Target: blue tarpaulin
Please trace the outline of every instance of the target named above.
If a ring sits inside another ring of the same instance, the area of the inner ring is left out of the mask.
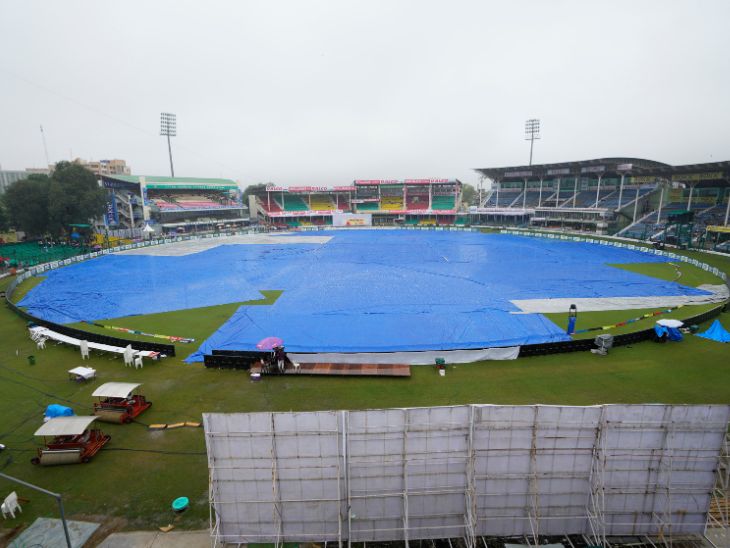
[[[51,404],[47,406],[45,412],[45,416],[49,418],[62,417],[74,416],[74,412],[71,408],[57,404]]]
[[[112,255],[54,270],[19,303],[32,313],[55,322],[91,321],[261,299],[260,290],[284,290],[273,306],[243,306],[213,334],[189,360],[202,361],[202,353],[214,349],[252,350],[264,336],[282,337],[289,352],[341,352],[469,349],[570,340],[565,331],[540,314],[523,314],[510,300],[519,299],[704,295],[708,292],[609,266],[622,263],[667,262],[667,258],[635,250],[587,243],[473,232],[382,230],[319,231],[311,235],[332,237],[328,242],[290,243],[284,234],[277,244],[222,245],[196,253],[180,256]]]
[[[730,333],[722,325],[717,318],[706,331],[702,333],[698,333],[697,336],[711,340],[719,342],[726,343],[730,342]]]
[[[656,324],[654,328],[657,337],[662,338],[665,334],[669,340],[674,341],[680,341],[684,338],[678,328],[672,327],[667,327],[662,325]]]

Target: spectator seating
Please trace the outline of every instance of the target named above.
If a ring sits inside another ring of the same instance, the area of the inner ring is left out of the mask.
[[[259,203],[264,210],[268,212],[278,213],[283,211],[282,207],[276,199],[272,196],[269,201],[264,195],[263,197],[259,197]]]
[[[312,195],[310,199],[311,208],[309,209],[316,211],[329,211],[337,209],[328,196],[324,195]]]
[[[406,201],[406,209],[411,210],[424,210],[428,209],[429,201],[428,194],[408,194]]]
[[[376,211],[380,209],[380,205],[379,202],[365,202],[357,204],[356,203],[357,210],[360,211]]]
[[[404,209],[402,197],[390,196],[383,196],[381,199],[381,210],[402,210]]]
[[[455,209],[455,198],[453,195],[439,196],[437,195],[432,197],[432,210],[451,210]]]
[[[310,209],[307,204],[301,197],[292,195],[287,195],[285,194],[283,199],[284,211],[306,211]]]

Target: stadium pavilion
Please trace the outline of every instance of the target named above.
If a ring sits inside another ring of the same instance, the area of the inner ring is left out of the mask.
[[[727,229],[730,215],[730,161],[674,166],[650,160],[625,157],[546,164],[476,169],[482,178],[491,181],[491,188],[481,194],[478,206],[470,208],[471,222],[487,224],[518,224],[550,228],[566,228],[645,239],[665,236],[670,216],[681,211],[691,212],[693,238],[699,238],[708,231]]]
[[[253,216],[260,217],[265,224],[283,228],[306,226],[321,226],[332,225],[334,215],[346,213],[367,217],[366,224],[379,225],[405,225],[438,226],[466,224],[466,215],[458,215],[461,201],[462,183],[457,179],[426,179],[384,180],[355,180],[351,185],[337,187],[298,186],[284,187],[269,185],[264,192],[249,197],[249,208]]]
[[[107,208],[104,223],[107,229],[126,237],[133,236],[147,224],[157,232],[165,233],[194,231],[199,229],[234,228],[248,223],[247,209],[242,202],[242,194],[236,182],[228,179],[123,175],[102,176],[102,185],[108,192]]]

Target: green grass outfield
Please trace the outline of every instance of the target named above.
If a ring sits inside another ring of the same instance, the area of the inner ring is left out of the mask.
[[[0,471],[64,494],[67,514],[74,519],[119,517],[119,526],[126,529],[151,529],[174,522],[178,528],[205,528],[208,522],[207,489],[208,473],[202,429],[183,428],[169,431],[150,431],[142,424],[101,426],[113,439],[88,465],[41,468],[28,463],[37,446],[32,434],[41,423],[43,410],[48,403],[68,404],[79,414],[90,412],[94,388],[107,381],[133,381],[143,383],[143,391],[155,405],[139,418],[146,423],[166,423],[199,419],[202,412],[345,409],[485,403],[520,404],[540,403],[585,405],[611,402],[730,403],[730,347],[688,335],[682,343],[655,344],[648,342],[615,349],[605,358],[587,352],[526,358],[508,362],[489,362],[448,366],[446,377],[439,377],[433,367],[414,367],[411,379],[274,377],[252,384],[245,372],[208,370],[200,365],[184,365],[181,360],[240,305],[232,305],[112,320],[110,324],[199,339],[192,345],[177,344],[178,357],[147,364],[141,371],[123,367],[122,359],[96,354],[86,364],[98,369],[98,380],[83,385],[68,380],[66,370],[82,364],[77,350],[52,344],[39,352],[28,337],[25,322],[5,307],[0,307],[0,442],[8,447],[0,455]],[[3,521],[2,530],[33,521],[38,515],[57,515],[53,500],[0,480],[0,495],[15,489],[30,502],[23,505],[23,514],[16,520]],[[579,313],[579,328],[633,318],[634,311]],[[712,276],[690,265],[680,264],[680,284],[718,283]],[[679,271],[670,265],[619,265],[665,279],[674,279]],[[193,507],[176,522],[169,508],[172,499],[188,495]],[[702,259],[730,273],[730,258],[702,255]],[[244,303],[256,307],[277,298],[276,292],[266,292],[262,301]],[[674,318],[694,315],[699,307],[686,307]],[[638,330],[652,327],[652,320],[634,324]],[[726,327],[730,327],[730,313],[719,316]],[[28,365],[27,355],[36,355],[37,365]],[[0,290],[9,283],[0,279]]]

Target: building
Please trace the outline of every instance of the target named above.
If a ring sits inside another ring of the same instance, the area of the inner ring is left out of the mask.
[[[30,175],[35,174],[50,174],[50,169],[36,168],[29,168],[25,170],[0,170],[0,194],[4,193],[7,188],[12,184],[20,180],[25,179]]]
[[[131,175],[131,170],[125,160],[119,159],[92,161],[87,161],[77,157],[73,162],[84,167],[99,176],[114,175]]]
[[[459,224],[460,219],[457,215],[460,209],[462,182],[455,180],[430,178],[426,179],[382,180],[356,180],[349,186],[322,187],[314,186],[301,187],[297,186],[285,187],[269,185],[263,193],[249,199],[252,216],[260,217],[265,224],[282,227],[292,227],[314,225],[332,225],[334,215],[346,213],[367,215],[369,225],[448,225]]]
[[[104,220],[105,227],[112,230],[139,229],[148,224],[159,233],[184,232],[215,229],[222,227],[234,228],[248,223],[247,209],[242,203],[242,193],[234,180],[186,177],[169,177],[122,175],[101,175],[102,186],[108,190],[107,210]]]

